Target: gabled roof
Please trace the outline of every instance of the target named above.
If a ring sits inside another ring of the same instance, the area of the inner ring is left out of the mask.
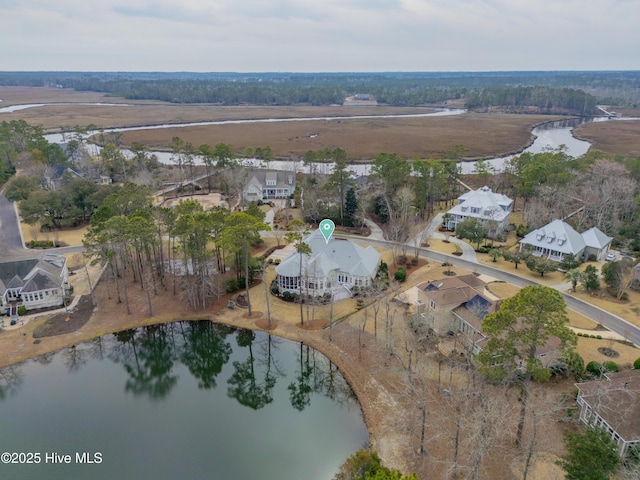
[[[60,287],[55,281],[61,277],[62,270],[66,264],[66,258],[62,255],[45,253],[40,259],[36,258],[14,261],[0,262],[0,296],[4,295],[8,289],[18,288],[25,292],[31,292],[46,289]]]
[[[41,290],[45,290],[59,288],[59,285],[48,275],[38,272],[25,284],[20,293],[25,293],[36,292]]]
[[[295,187],[295,172],[277,170],[255,169],[248,172],[247,177],[250,181],[246,184],[253,184],[265,188],[267,180],[276,181],[275,185],[269,185],[270,188],[291,188]]]
[[[596,227],[592,227],[592,228],[582,233],[583,238],[587,247],[593,247],[591,248],[601,249],[605,247],[610,244],[613,238],[606,235]]]
[[[362,277],[372,277],[376,274],[380,260],[380,254],[371,246],[364,248],[348,240],[331,238],[327,243],[320,231],[316,230],[303,240],[310,246],[312,253],[308,255],[303,255],[302,263],[303,267],[303,276],[307,274],[311,277],[323,277],[331,271],[335,270]],[[280,275],[295,277],[299,276],[300,262],[299,254],[294,252],[276,267],[276,272]]]
[[[452,305],[456,304],[460,305],[467,302],[479,294],[483,292],[486,283],[475,275],[471,274],[470,275],[456,276],[419,284],[418,288],[424,292],[424,296],[430,300],[434,301],[437,305],[444,306]]]
[[[569,225],[561,220],[557,219],[546,225],[527,234],[519,243],[542,248],[548,248],[566,254],[572,253],[576,255],[582,252],[586,245],[585,241],[582,236]]]

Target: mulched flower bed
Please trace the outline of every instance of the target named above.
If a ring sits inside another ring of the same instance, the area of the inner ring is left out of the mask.
[[[91,297],[92,296],[86,295],[81,297],[77,305],[72,309],[67,312],[62,312],[54,315],[33,331],[33,338],[41,338],[65,334],[73,332],[79,329],[87,323],[90,318],[94,308]]]

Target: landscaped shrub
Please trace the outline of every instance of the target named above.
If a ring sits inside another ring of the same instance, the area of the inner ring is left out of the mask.
[[[594,361],[592,361],[588,363],[586,367],[586,371],[593,376],[597,377],[601,376],[604,370],[604,369],[603,365],[598,362]]]
[[[605,370],[609,372],[619,372],[619,367],[617,363],[613,361],[605,361],[602,366]]]
[[[282,299],[288,302],[296,302],[300,296],[296,293],[295,293],[288,291],[284,291],[282,295]]]
[[[388,273],[388,264],[383,261],[380,262],[379,271],[381,273]]]
[[[27,311],[26,307],[22,305],[18,307],[17,312],[19,316],[23,316],[26,315]]]
[[[239,289],[237,280],[233,279],[229,279],[226,283],[226,291],[230,293],[237,291]]]
[[[406,269],[404,268],[399,268],[395,273],[393,278],[397,281],[402,283],[402,282],[406,281],[406,275],[407,277]]]
[[[634,369],[640,369],[640,357],[634,361],[633,366]]]

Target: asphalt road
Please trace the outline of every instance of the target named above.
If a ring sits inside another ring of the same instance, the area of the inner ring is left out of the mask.
[[[23,248],[18,221],[12,203],[8,201],[4,195],[0,193],[0,255],[2,259],[28,258],[34,256],[34,251]],[[568,308],[582,314],[599,323],[608,329],[619,334],[636,345],[640,347],[640,328],[615,315],[567,294],[560,292],[565,299]],[[521,287],[540,284],[509,272],[449,255],[423,248],[420,248],[420,254],[425,257],[440,262],[449,262],[454,265],[477,273],[484,274],[505,282]],[[386,248],[390,248],[394,243],[384,240],[348,236],[352,241]],[[83,251],[83,246],[74,246],[70,247],[62,247],[46,250],[61,254],[79,252]]]
[[[619,317],[593,305],[560,291],[563,296],[568,308],[582,314],[599,323],[608,329],[619,334],[627,340],[640,347],[640,328]],[[503,281],[521,287],[540,284],[512,273],[483,264],[476,263],[456,257],[427,249],[421,247],[420,255],[438,262],[448,262],[456,266]],[[351,240],[360,243],[389,248],[393,245],[393,242],[360,238],[349,236]]]
[[[19,225],[12,202],[5,197],[3,193],[0,193],[0,254],[3,258],[7,257],[10,258],[17,255],[22,257],[25,252],[22,242]]]
[[[13,204],[5,197],[3,193],[0,193],[0,259],[5,260],[13,260],[19,258],[31,258],[40,256],[43,250],[32,250],[24,248],[22,241],[18,219]],[[48,252],[59,254],[75,253],[84,251],[83,246],[71,246],[67,247],[60,247],[47,249]]]

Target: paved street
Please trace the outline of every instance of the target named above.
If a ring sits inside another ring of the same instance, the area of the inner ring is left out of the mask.
[[[538,283],[503,270],[497,269],[487,265],[478,263],[475,252],[467,243],[451,237],[450,241],[458,243],[463,250],[463,255],[458,257],[437,252],[424,248],[420,248],[420,254],[425,257],[440,262],[449,262],[456,266],[522,287],[532,285],[538,285]],[[640,328],[609,312],[564,293],[562,285],[555,286],[562,294],[569,308],[590,318],[635,344],[640,346]],[[0,194],[0,237],[1,245],[0,256],[5,259],[25,258],[34,257],[34,252],[23,247],[18,220],[12,203],[8,201],[4,195]],[[367,238],[349,236],[354,242],[386,248],[391,248],[394,243],[383,239],[382,232],[376,224],[370,225],[373,234]],[[431,238],[445,238],[442,234],[436,231],[442,217],[436,216],[426,229]],[[48,249],[48,251],[61,254],[83,252],[83,246],[74,246]],[[414,238],[408,244],[413,245]]]
[[[0,197],[0,256],[12,258],[16,255],[23,256],[24,250],[18,222],[13,204],[1,192]]]
[[[640,328],[619,317],[593,305],[571,296],[561,291],[568,308],[584,315],[600,324],[640,347]],[[506,271],[494,268],[490,266],[466,259],[433,251],[425,248],[420,248],[420,255],[438,262],[448,262],[454,265],[476,273],[487,275],[499,280],[521,287],[540,284]],[[352,241],[391,249],[393,242],[366,238],[350,237]]]

